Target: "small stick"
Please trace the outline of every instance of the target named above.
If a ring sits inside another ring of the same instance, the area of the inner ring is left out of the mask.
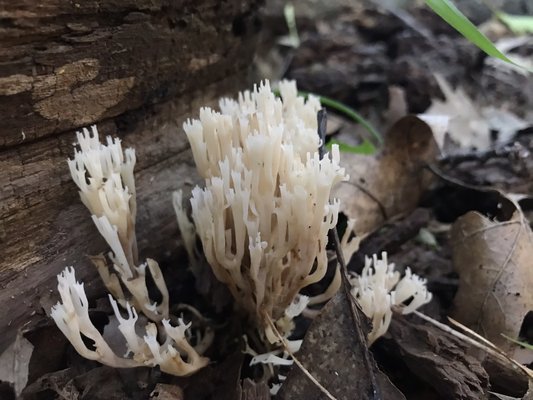
[[[510,364],[514,367],[517,367],[527,374],[530,379],[533,379],[533,371],[508,356],[501,350],[491,342],[484,338],[483,341],[489,343],[489,345],[484,344],[438,321],[416,310],[413,313],[419,317],[432,324],[442,330],[470,344],[475,347],[484,351],[488,354],[500,360]],[[464,327],[469,331],[471,331],[468,328]],[[476,335],[476,337],[480,335]]]
[[[328,233],[329,241],[333,243],[339,264],[341,269],[342,289],[350,305],[350,309],[353,322],[356,328],[356,333],[359,341],[363,346],[363,355],[365,364],[369,374],[373,400],[381,400],[380,392],[368,348],[366,336],[361,328],[362,324],[360,316],[360,310],[357,310],[358,306],[350,292],[351,287],[349,282],[347,269],[341,247],[337,229],[333,228]],[[317,114],[318,128],[318,134],[321,141],[321,145],[319,149],[319,157],[323,158],[324,154],[327,119],[327,114],[325,109],[320,109]]]
[[[474,337],[481,342],[484,343],[498,353],[503,357],[516,366],[522,369],[529,377],[533,379],[533,370],[521,364],[506,354],[503,350],[498,347],[493,343],[464,325],[448,316],[448,320],[453,324],[460,328]]]
[[[283,345],[285,352],[287,352],[293,360],[294,362],[309,379],[312,382],[331,400],[337,400],[324,386],[320,384],[317,379],[312,376],[312,375],[295,356],[290,350],[286,339],[282,337],[277,328],[268,314],[267,313],[266,318],[270,325],[273,332]]]
[[[466,161],[476,161],[483,163],[493,158],[506,158],[513,157],[517,159],[523,159],[528,157],[531,149],[524,146],[519,142],[516,142],[510,145],[507,145],[502,148],[493,149],[482,151],[478,151],[449,155],[443,157],[438,160],[439,164],[444,165],[449,165],[453,166]]]
[[[478,340],[483,343],[492,348],[503,355],[505,355],[505,353],[495,345],[487,339],[477,333],[459,322],[448,316],[447,319],[454,325],[458,327]]]

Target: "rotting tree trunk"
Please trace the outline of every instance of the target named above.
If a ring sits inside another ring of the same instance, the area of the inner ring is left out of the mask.
[[[171,191],[190,183],[194,168],[181,126],[185,118],[197,113],[199,107],[225,94],[232,94],[246,86],[247,69],[252,59],[258,24],[256,13],[260,0],[103,0],[99,1],[29,0],[12,1],[0,0],[0,305],[0,352],[12,341],[17,331],[44,319],[56,283],[55,275],[66,266],[73,265],[89,289],[101,287],[86,256],[107,250],[104,241],[100,238],[70,179],[65,159],[73,155],[74,130],[96,123],[101,134],[119,135],[127,146],[134,146],[137,152],[136,174],[138,198],[137,232],[141,257],[161,258],[176,249],[178,233],[171,203]]]

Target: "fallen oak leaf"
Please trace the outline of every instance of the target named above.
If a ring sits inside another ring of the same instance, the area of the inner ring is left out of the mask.
[[[373,231],[390,218],[397,215],[411,212],[418,204],[421,196],[435,178],[423,168],[426,164],[436,160],[439,154],[439,148],[427,123],[415,116],[406,116],[394,124],[385,137],[383,147],[379,154],[372,156],[366,156],[344,152],[341,163],[350,176],[350,180],[339,184],[333,192],[333,197],[340,198],[342,210],[349,218],[356,218],[355,230],[359,236]]]
[[[518,337],[524,318],[533,308],[533,270],[530,263],[533,258],[533,234],[519,206],[500,193],[500,200],[494,212],[492,219],[476,211],[469,211],[455,222],[451,230],[452,257],[454,265],[460,277],[459,289],[454,300],[455,309],[453,317],[475,330],[504,350],[512,350],[517,347],[500,335],[504,334],[513,337]]]

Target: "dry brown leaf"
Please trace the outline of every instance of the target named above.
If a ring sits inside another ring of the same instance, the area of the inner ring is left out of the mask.
[[[264,382],[255,382],[248,378],[247,378],[242,381],[239,393],[239,397],[237,397],[237,400],[270,400],[271,397],[268,385]]]
[[[0,381],[7,382],[13,385],[16,395],[19,396],[24,388],[25,388],[28,381],[29,368],[29,364],[34,347],[27,339],[23,337],[23,333],[19,332],[15,340],[0,356]]]
[[[350,305],[347,297],[340,291],[324,308],[314,320],[304,339],[302,347],[296,357],[316,380],[323,386],[338,400],[347,400],[358,399],[362,400],[378,398],[374,396],[371,381],[372,375],[375,374],[382,400],[405,400],[404,396],[388,379],[386,375],[379,371],[373,360],[371,360],[373,371],[369,371],[364,359],[366,344],[359,340],[350,315]],[[326,399],[325,395],[319,389],[297,366],[293,366],[288,376],[276,398],[281,400],[288,399]],[[366,326],[366,333],[370,327]]]
[[[435,160],[439,152],[430,127],[418,117],[408,116],[399,120],[387,133],[382,151],[374,157],[348,153],[343,153],[341,159],[343,164],[350,176],[350,181],[340,183],[334,192],[333,196],[340,199],[342,210],[348,217],[356,219],[356,232],[361,235],[371,232],[388,219],[399,214],[411,212],[417,205],[423,192],[427,189],[434,177],[422,168],[427,163]]]
[[[454,318],[475,330],[503,349],[510,350],[515,346],[501,335],[503,334],[517,339],[525,315],[533,309],[533,234],[520,208],[501,194],[500,207],[507,218],[501,217],[497,220],[491,219],[477,212],[470,211],[458,219],[452,227],[451,236],[454,265],[460,277],[459,289],[454,300],[455,307]]]

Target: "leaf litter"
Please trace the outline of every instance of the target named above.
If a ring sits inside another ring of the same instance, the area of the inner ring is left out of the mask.
[[[455,305],[454,317],[480,333],[495,344],[506,350],[517,347],[506,339],[502,335],[518,338],[525,316],[533,310],[533,271],[531,263],[533,259],[533,233],[519,206],[502,195],[494,208],[495,215],[487,216],[475,211],[471,211],[460,217],[454,224],[450,233],[453,252],[453,261],[460,278],[459,288],[454,301]],[[526,362],[533,362],[533,358]]]
[[[33,352],[34,346],[19,332],[15,340],[0,356],[0,381],[5,382],[11,385],[16,396],[20,396],[28,381],[30,360]]]
[[[406,116],[395,123],[385,136],[383,148],[376,156],[365,156],[354,154],[343,154],[342,163],[350,177],[349,181],[341,182],[334,191],[333,195],[341,200],[343,214],[356,220],[356,232],[360,235],[371,233],[386,221],[396,216],[408,213],[417,207],[422,195],[429,187],[435,177],[424,169],[425,165],[436,160],[439,153],[438,145],[435,141],[431,128],[423,121],[415,116]]]
[[[325,307],[323,311],[313,322],[307,333],[303,346],[297,354],[298,358],[311,374],[339,400],[343,399],[348,400],[354,398],[354,394],[360,400],[379,399],[401,400],[405,398],[379,369],[372,359],[372,370],[368,370],[367,366],[364,361],[364,353],[366,349],[366,344],[358,339],[354,332],[357,328],[350,317],[350,300],[342,293],[338,293]],[[320,398],[321,392],[305,376],[299,368],[293,368],[284,383],[278,397],[282,399],[295,399]],[[372,387],[370,374],[376,374],[379,388],[379,394],[375,395]],[[370,330],[366,322],[366,334]],[[359,311],[362,318],[365,316]]]

